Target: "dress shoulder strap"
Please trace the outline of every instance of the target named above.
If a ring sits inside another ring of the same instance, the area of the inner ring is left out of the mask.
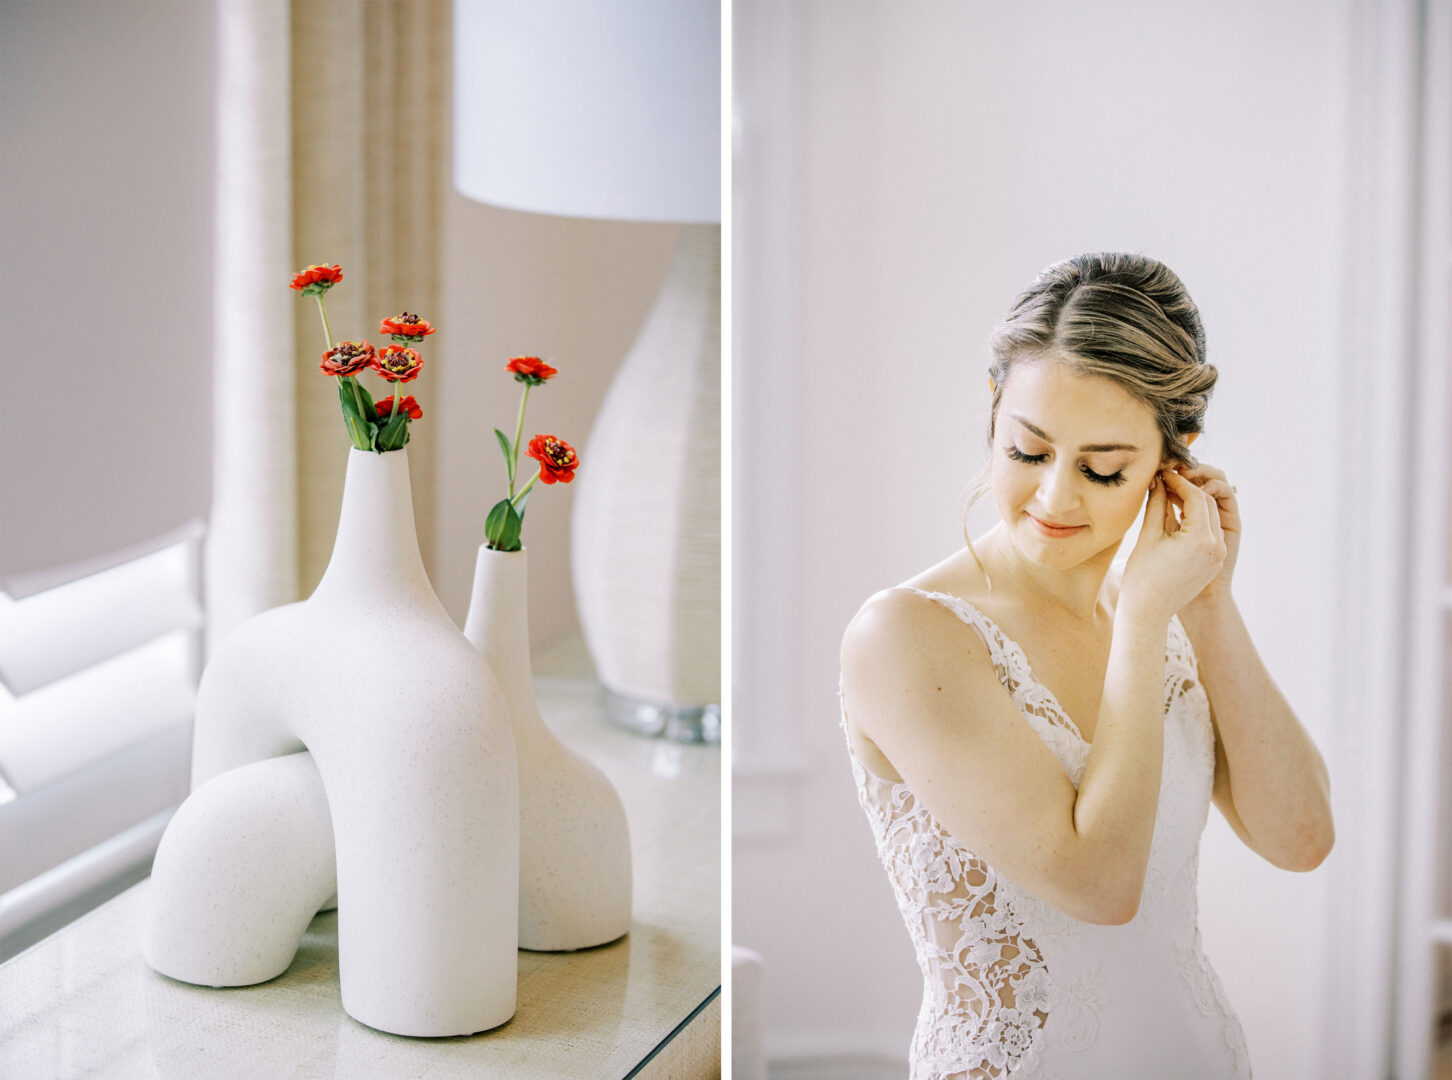
[[[975,629],[984,640],[995,668],[1006,668],[1006,656],[1010,641],[996,623],[970,602],[954,594],[925,590],[906,585],[899,585],[896,589],[917,594],[950,610],[962,621]]]
[[[1072,781],[1077,784],[1086,760],[1089,746],[1074,722],[1047,687],[1036,679],[1021,646],[1006,635],[996,623],[972,603],[956,595],[901,586],[947,608],[978,632],[988,646],[991,660],[1000,681],[1030,725],[1056,755]]]

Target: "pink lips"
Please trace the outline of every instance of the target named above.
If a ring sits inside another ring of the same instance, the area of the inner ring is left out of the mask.
[[[1087,526],[1053,526],[1042,521],[1031,514],[1026,514],[1037,531],[1042,535],[1053,538],[1061,538],[1074,535]]]

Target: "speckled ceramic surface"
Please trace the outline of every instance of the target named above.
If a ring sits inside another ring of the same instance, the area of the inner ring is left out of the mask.
[[[47,1080],[396,1080],[601,1080],[653,1076],[661,1065],[675,1078],[714,1077],[720,1068],[717,1014],[701,1006],[721,984],[721,749],[642,739],[607,722],[582,639],[535,654],[536,697],[547,724],[568,746],[600,766],[622,797],[630,824],[634,874],[633,919],[628,935],[602,947],[562,953],[519,951],[518,1012],[508,1024],[476,1036],[444,1039],[399,1038],[356,1023],[339,1008],[337,913],[315,916],[289,969],[269,982],[220,992],[160,977],[142,961],[139,948],[157,882],[149,879],[0,966],[0,1077]],[[685,1050],[708,1054],[699,1069],[675,1068]]]
[[[629,831],[620,796],[598,767],[565,745],[543,721],[535,696],[528,644],[527,593],[527,551],[502,552],[479,547],[473,591],[464,635],[477,647],[499,679],[512,717],[520,776],[521,832],[519,915],[519,947],[544,951],[574,950],[610,942],[629,930],[632,902],[632,869]]]
[[[156,971],[205,985],[243,985],[276,975],[279,956],[297,946],[298,930],[332,896],[325,820],[330,811],[335,852],[341,994],[345,1012],[371,1027],[403,1036],[465,1035],[501,1025],[515,1013],[518,923],[518,784],[512,731],[503,695],[488,666],[451,621],[425,576],[414,528],[406,450],[379,454],[352,450],[331,565],[310,599],[262,613],[225,639],[203,674],[197,702],[192,795],[172,822],[160,846],[145,956]],[[327,794],[324,807],[307,791],[314,766]],[[289,754],[302,759],[257,766]],[[245,864],[250,887],[240,887]]]

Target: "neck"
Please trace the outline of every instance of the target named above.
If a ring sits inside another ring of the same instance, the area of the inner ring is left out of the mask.
[[[1005,583],[1039,601],[1053,605],[1073,617],[1087,623],[1110,611],[1104,592],[1105,581],[1119,545],[1111,546],[1080,563],[1064,569],[1047,568],[1032,562],[1015,546],[1007,528],[1000,522],[975,544],[996,588]]]
[[[406,449],[379,454],[355,449],[349,455],[340,517],[332,557],[314,596],[366,588],[372,591],[398,592],[434,596],[422,563],[415,529]]]

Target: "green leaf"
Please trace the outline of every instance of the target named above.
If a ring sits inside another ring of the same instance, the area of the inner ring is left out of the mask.
[[[348,430],[350,438],[355,448],[362,450],[368,450],[372,448],[372,442],[370,429],[373,425],[364,425],[354,411],[345,416],[345,424]]]
[[[511,442],[507,435],[496,427],[494,431],[503,452],[506,465],[508,481],[512,488],[514,478],[514,456]]]
[[[368,410],[372,410],[373,415],[376,415],[375,401],[374,400],[365,386],[354,378],[350,376],[349,378],[356,386]]]
[[[378,445],[381,451],[391,451],[401,448],[407,440],[409,418],[407,413],[399,412],[393,419],[384,426],[378,437]]]
[[[510,551],[519,550],[521,546],[520,537],[522,526],[522,519],[511,503],[508,510],[508,520],[504,537],[505,545],[503,550]]]
[[[518,497],[514,504],[516,510],[522,521],[525,508],[530,496],[535,488],[530,488]]]
[[[485,527],[486,538],[490,546],[497,548],[504,534],[508,519],[508,512],[510,507],[509,500],[505,499],[495,504],[490,510],[486,518]]]
[[[520,549],[519,540],[522,520],[510,500],[506,498],[493,506],[486,519],[485,530],[489,546],[498,550],[511,551]]]
[[[350,380],[346,378],[338,379],[338,390],[340,402],[345,418],[351,416],[358,417],[356,403],[350,385]]]
[[[373,448],[370,429],[373,425],[364,421],[357,411],[356,402],[346,380],[340,380],[338,385],[340,402],[346,429],[355,448],[366,450]]]

